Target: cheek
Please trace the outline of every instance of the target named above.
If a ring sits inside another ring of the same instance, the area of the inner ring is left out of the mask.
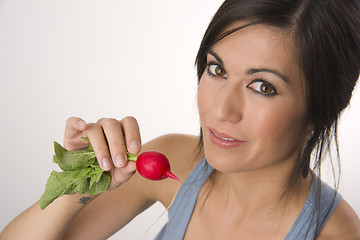
[[[258,126],[251,129],[257,129],[257,134],[261,135],[260,141],[262,142],[262,146],[270,146],[278,149],[284,147],[297,147],[302,140],[304,135],[303,121],[305,114],[305,110],[299,106],[300,104],[293,103],[290,101],[286,104],[283,103],[276,105],[277,107],[265,109],[253,117],[257,119],[252,122]]]
[[[200,120],[202,120],[203,116],[208,110],[211,104],[211,98],[212,94],[210,94],[210,90],[208,86],[203,79],[203,77],[202,77],[198,86],[198,106],[199,110]]]

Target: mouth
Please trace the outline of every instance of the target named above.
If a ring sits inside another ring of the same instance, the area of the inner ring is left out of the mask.
[[[212,128],[208,128],[208,132],[209,138],[213,144],[214,144],[219,147],[225,148],[234,147],[238,146],[246,142],[233,137],[227,134],[223,133],[220,132]]]
[[[238,141],[236,139],[232,138],[222,137],[214,132],[213,133],[214,135],[219,138],[226,141]]]

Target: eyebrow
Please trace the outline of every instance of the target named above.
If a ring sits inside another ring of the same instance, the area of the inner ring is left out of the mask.
[[[247,71],[247,73],[248,75],[262,72],[266,72],[271,73],[282,79],[283,81],[287,83],[289,82],[287,78],[283,75],[278,72],[279,71],[269,69],[267,68],[253,68]],[[212,55],[219,63],[222,66],[224,66],[224,64],[221,58],[211,49],[209,49],[208,52],[208,54]]]
[[[253,74],[261,72],[266,72],[271,73],[282,79],[284,82],[289,83],[288,79],[284,76],[278,72],[277,71],[266,68],[254,69],[255,68],[251,69],[247,72],[249,74]]]
[[[220,64],[220,65],[224,66],[223,62],[219,56],[211,49],[209,49],[208,52],[208,54],[212,55]]]

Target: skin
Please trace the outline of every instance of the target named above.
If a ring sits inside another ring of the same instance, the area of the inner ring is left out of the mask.
[[[78,137],[83,136],[89,137],[101,167],[111,172],[112,181],[108,191],[98,196],[90,196],[78,194],[60,197],[42,212],[37,202],[19,216],[0,234],[0,239],[97,239],[105,239],[123,227],[132,219],[156,201],[160,201],[165,207],[169,205],[177,189],[177,182],[170,179],[159,181],[149,181],[134,173],[135,166],[133,162],[119,161],[125,154],[125,142],[132,154],[150,150],[157,150],[164,153],[170,159],[172,170],[183,182],[203,156],[207,157],[209,163],[217,169],[213,183],[209,179],[201,190],[186,232],[185,239],[237,239],[240,233],[245,239],[283,239],[298,215],[308,194],[312,178],[300,179],[285,201],[279,201],[288,175],[299,155],[302,145],[311,126],[303,126],[305,109],[303,82],[294,57],[291,37],[283,32],[260,25],[246,28],[227,37],[213,46],[212,50],[221,60],[227,75],[217,79],[205,72],[200,81],[198,98],[200,118],[204,137],[204,151],[197,155],[198,137],[183,135],[166,135],[153,140],[141,146],[141,139],[137,122],[133,117],[127,117],[119,121],[114,119],[101,119],[96,123],[85,123],[82,119],[74,117],[67,121],[63,145],[70,150],[86,148],[86,143]],[[318,239],[360,239],[360,223],[358,217],[343,199],[326,224]],[[233,148],[223,148],[213,144],[207,131],[209,127],[245,142]],[[259,84],[249,84],[255,79],[260,78],[267,81],[276,88],[278,95],[267,97],[255,92],[261,88]],[[274,70],[286,77],[287,83],[276,74],[266,72],[248,73],[251,68],[265,68]],[[208,61],[218,61],[213,55],[208,54]],[[208,186],[212,186],[210,193],[206,190]],[[237,22],[229,28],[242,24]]]

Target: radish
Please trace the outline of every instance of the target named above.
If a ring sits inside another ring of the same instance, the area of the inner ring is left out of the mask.
[[[130,159],[129,157],[129,160],[135,160],[136,162],[136,167],[139,174],[145,178],[152,180],[162,180],[166,178],[171,178],[180,181],[178,177],[173,174],[170,169],[170,164],[166,156],[160,152],[156,151],[147,151],[138,155],[136,160],[134,159]]]

